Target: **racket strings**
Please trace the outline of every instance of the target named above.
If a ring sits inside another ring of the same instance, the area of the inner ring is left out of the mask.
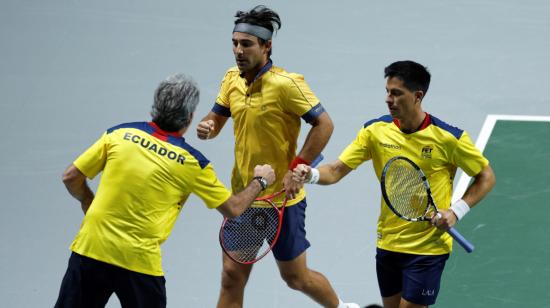
[[[262,202],[265,207],[252,207],[246,210],[239,216],[235,218],[227,220],[222,231],[224,235],[222,241],[226,251],[233,259],[242,262],[251,262],[261,257],[270,251],[272,245],[275,240],[279,226],[279,212],[266,201],[255,201],[260,205]]]
[[[387,173],[390,177],[386,179],[386,188],[390,202],[394,209],[405,218],[414,219],[424,217],[428,209],[428,198],[424,183],[418,171],[408,163],[400,160],[397,160],[392,163]]]

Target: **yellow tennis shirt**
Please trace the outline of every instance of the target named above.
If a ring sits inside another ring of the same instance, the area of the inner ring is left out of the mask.
[[[435,204],[440,209],[449,209],[451,202],[453,183],[457,167],[471,176],[475,176],[485,168],[489,162],[474,145],[466,132],[450,125],[429,114],[423,126],[419,131],[409,134],[403,133],[389,114],[380,118],[367,122],[357,135],[355,140],[342,152],[339,159],[353,170],[365,161],[371,160],[376,174],[380,181],[382,170],[386,162],[394,156],[405,156],[413,161],[421,168],[428,178]],[[377,247],[387,250],[404,253],[428,255],[437,255],[449,253],[452,248],[452,239],[447,233],[432,226],[427,222],[409,222],[400,218],[391,211],[382,198],[381,203],[381,210],[377,225],[378,240]]]
[[[325,111],[318,99],[307,84],[302,75],[286,72],[284,69],[274,66],[270,60],[251,84],[247,84],[245,79],[241,77],[237,67],[230,68],[226,73],[212,111],[226,117],[232,117],[234,124],[235,147],[234,151],[235,161],[232,176],[232,188],[234,192],[241,192],[253,178],[254,167],[259,164],[271,164],[276,172],[277,181],[266,190],[265,195],[279,191],[283,188],[282,180],[295,156],[302,118],[307,122],[311,122]],[[289,200],[288,205],[292,205],[301,201],[306,196],[303,188],[293,200]]]
[[[199,152],[186,143],[181,136],[160,130],[154,123],[138,122],[119,125],[108,130],[73,163],[85,175],[91,179],[103,171],[95,197],[71,246],[71,250],[79,254],[133,271],[150,275],[163,276],[160,245],[169,237],[176,220],[189,194],[193,193],[202,199],[208,208],[216,208],[227,200],[231,194],[218,179],[209,161]]]

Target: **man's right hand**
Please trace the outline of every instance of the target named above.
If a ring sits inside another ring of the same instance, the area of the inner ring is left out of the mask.
[[[214,129],[215,122],[212,120],[208,120],[204,121],[201,121],[197,126],[197,135],[199,139],[209,139],[211,133]]]
[[[262,177],[267,180],[268,185],[269,185],[273,184],[276,179],[276,176],[274,171],[270,164],[265,164],[263,165],[256,165],[254,169],[254,176],[256,177],[257,176]]]
[[[297,182],[304,183],[308,182],[308,181],[311,177],[311,167],[307,165],[303,164],[298,164],[294,169],[292,173],[292,179]]]

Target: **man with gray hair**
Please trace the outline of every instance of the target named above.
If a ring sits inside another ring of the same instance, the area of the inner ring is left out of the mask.
[[[151,122],[137,122],[121,124],[108,129],[98,140],[69,166],[63,175],[63,181],[70,194],[79,201],[85,216],[80,229],[70,248],[72,252],[55,307],[104,307],[113,292],[117,295],[123,307],[166,307],[165,281],[162,270],[160,245],[167,239],[182,208],[189,195],[193,193],[202,199],[208,208],[215,208],[224,216],[235,217],[248,208],[258,194],[275,181],[275,173],[270,165],[257,165],[254,170],[254,177],[244,190],[234,195],[221,183],[209,161],[198,151],[189,145],[182,136],[190,124],[199,99],[199,87],[189,78],[179,74],[162,81],[155,92]],[[103,172],[95,197],[85,178],[93,179],[99,172]]]

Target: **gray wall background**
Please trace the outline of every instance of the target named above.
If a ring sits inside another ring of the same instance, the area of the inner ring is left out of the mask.
[[[0,296],[4,307],[52,307],[70,254],[68,248],[80,225],[82,214],[77,203],[66,192],[60,180],[61,172],[107,128],[119,123],[147,119],[155,87],[164,77],[181,71],[193,76],[202,88],[201,101],[193,127],[186,137],[189,143],[199,149],[212,161],[221,178],[228,184],[233,157],[233,139],[230,124],[217,139],[204,142],[194,136],[194,125],[212,107],[224,71],[234,63],[231,51],[231,30],[235,11],[248,9],[259,3],[247,1],[70,1],[2,0],[0,4],[0,129],[3,133],[0,145],[0,188],[2,196],[0,222]],[[274,63],[291,71],[302,73],[335,122],[336,130],[324,154],[328,161],[333,160],[351,140],[364,122],[385,113],[383,67],[396,60],[410,59],[426,64],[434,75],[430,90],[423,103],[426,110],[446,121],[468,131],[475,140],[486,114],[550,115],[550,104],[546,91],[550,66],[550,2],[541,0],[387,1],[348,1],[324,2],[308,1],[275,1],[265,3],[281,14],[283,27],[274,40]],[[333,187],[309,187],[308,234],[312,247],[308,250],[309,266],[327,275],[343,299],[365,304],[379,301],[373,258],[375,250],[375,223],[379,210],[379,188],[368,162]],[[208,210],[193,196],[188,202],[170,238],[163,247],[169,307],[213,307],[217,299],[221,266],[217,237],[221,216],[215,211]],[[308,297],[287,288],[280,278],[273,259],[269,257],[256,265],[246,291],[245,307],[317,307]],[[113,297],[108,307],[118,307],[117,299]]]

